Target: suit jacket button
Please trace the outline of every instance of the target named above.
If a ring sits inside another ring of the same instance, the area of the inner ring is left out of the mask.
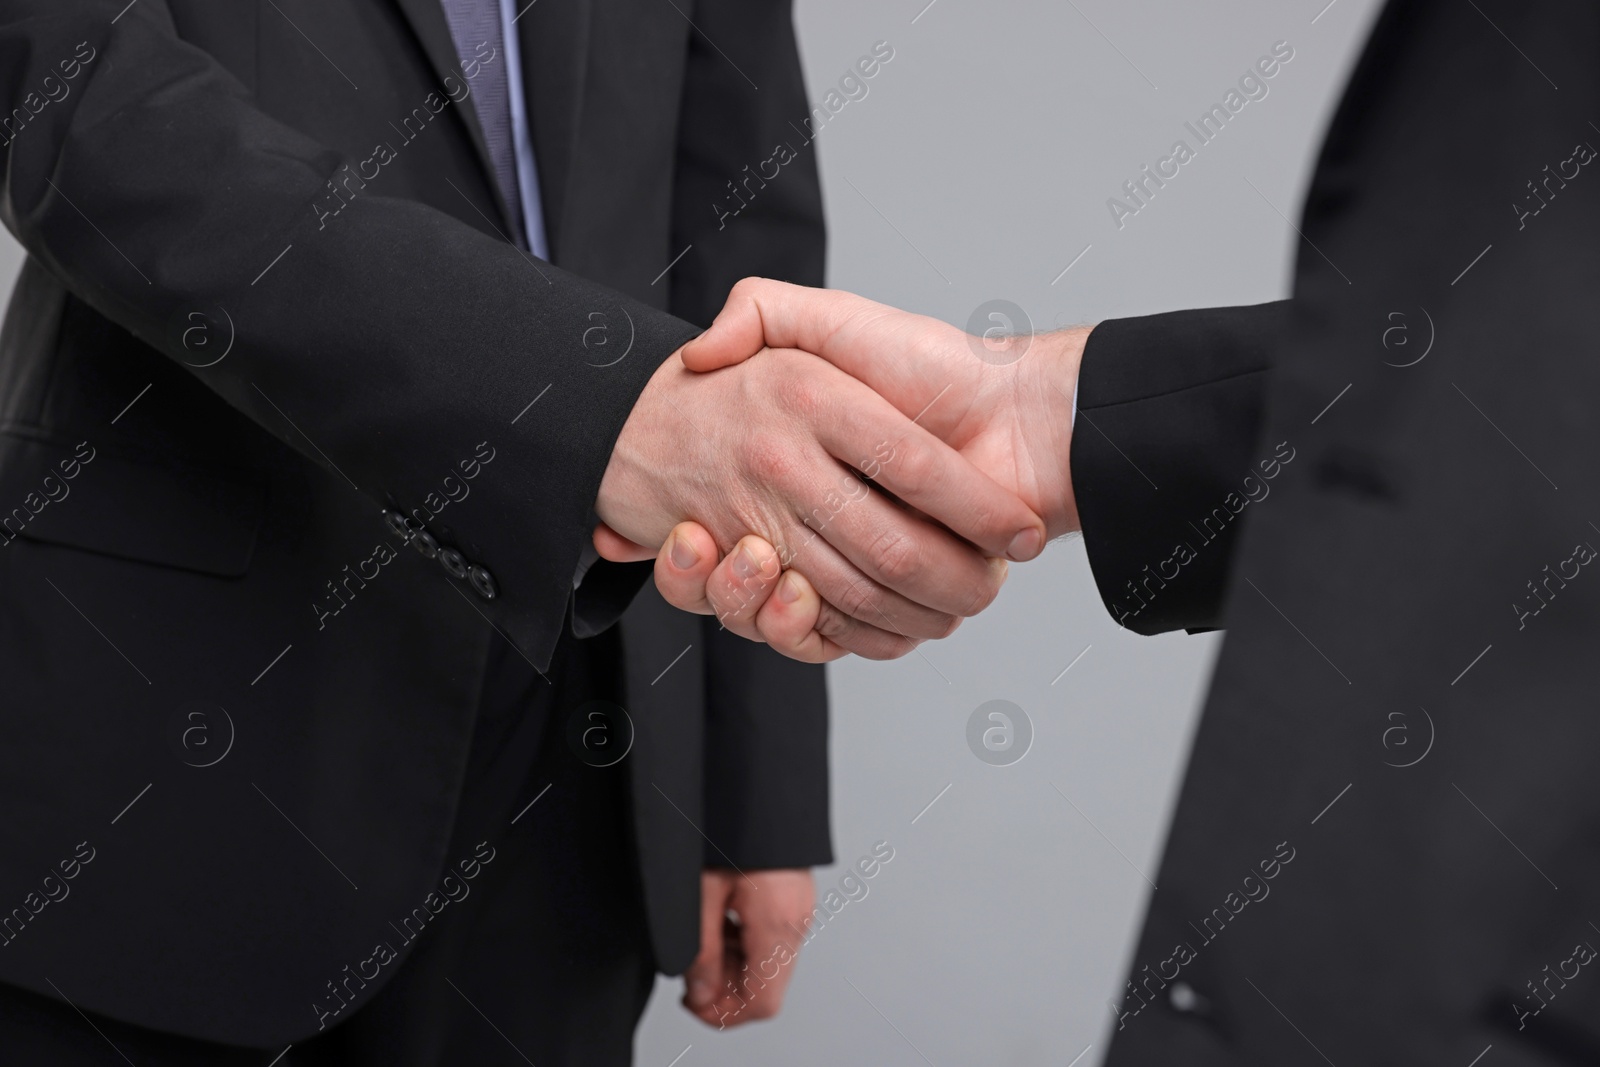
[[[409,539],[411,533],[407,518],[399,512],[385,509],[382,513],[382,517],[387,526],[395,533],[403,538]]]
[[[479,565],[473,564],[468,569],[469,582],[476,593],[486,601],[495,600],[498,594],[496,583],[488,570]]]
[[[467,564],[460,552],[453,548],[446,547],[439,550],[438,559],[442,567],[451,577],[459,580],[467,576]]]
[[[435,559],[439,553],[439,547],[437,542],[430,533],[425,530],[417,530],[411,536],[410,544],[427,559]]]

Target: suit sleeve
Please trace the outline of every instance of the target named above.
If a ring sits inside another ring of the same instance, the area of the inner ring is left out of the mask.
[[[710,323],[736,280],[753,274],[816,287],[823,281],[824,229],[815,147],[808,141],[809,114],[789,3],[785,0],[698,0],[685,82],[675,194],[674,245],[692,247],[673,274],[672,309],[689,321]],[[731,636],[710,619],[704,620],[707,709],[705,779],[707,833],[728,856],[708,849],[706,865],[736,864],[742,868],[801,867],[831,863],[827,737],[828,710],[823,667],[786,660],[765,647]]]
[[[704,809],[708,835],[721,849],[706,848],[706,866],[724,866],[730,861],[742,869],[809,867],[833,862],[829,825],[828,722],[825,676],[820,666],[796,662],[721,629],[714,617],[704,618],[707,715]]]
[[[328,181],[351,160],[262,113],[245,88],[209,55],[179,39],[164,0],[11,0],[0,9],[0,115],[25,108],[38,113],[4,147],[0,216],[22,245],[80,299],[167,356],[182,356],[170,325],[188,310],[224,307],[238,339],[226,360],[192,372],[227,402],[372,502],[409,514],[441,501],[440,477],[467,457],[492,456],[449,512],[455,547],[493,573],[499,593],[483,612],[533,662],[544,667],[566,622],[577,561],[589,534],[590,513],[616,436],[652,371],[695,330],[686,323],[542,263],[425,205],[383,195],[378,181],[327,218]],[[589,309],[625,306],[638,326],[638,357],[605,369],[588,366],[581,341]],[[37,90],[73,57],[85,63],[68,96],[40,108]],[[540,405],[515,418],[543,390]]]
[[[1290,303],[1284,301],[1254,306],[1186,311],[1104,322],[1091,331],[1080,370],[1071,452],[1072,479],[1088,557],[1105,606],[1119,624],[1146,636],[1182,628],[1194,632],[1218,628],[1227,575],[1241,515],[1285,460],[1272,443],[1260,443],[1265,389],[1275,350],[1288,325]]]

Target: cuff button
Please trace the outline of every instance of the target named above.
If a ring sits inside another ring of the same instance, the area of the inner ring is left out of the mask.
[[[497,598],[498,592],[496,584],[490,572],[482,566],[474,564],[468,568],[468,579],[474,591],[485,601],[491,601]]]
[[[411,532],[406,517],[397,511],[385,509],[382,513],[382,518],[389,529],[402,538],[409,539]]]
[[[439,545],[432,535],[425,530],[418,530],[412,534],[410,542],[413,547],[427,559],[435,559],[439,554]]]
[[[453,578],[458,580],[466,577],[468,572],[466,561],[459,551],[453,548],[442,548],[438,555],[439,562],[443,569]]]

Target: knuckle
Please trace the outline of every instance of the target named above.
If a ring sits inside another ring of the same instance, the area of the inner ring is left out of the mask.
[[[839,610],[828,607],[824,607],[820,614],[814,631],[824,637],[837,642],[841,642],[856,629],[856,623]]]
[[[949,635],[953,630],[960,617],[948,613],[921,608],[901,618],[887,620],[889,629],[901,636],[917,640],[940,639]]]
[[[856,650],[856,654],[866,659],[881,661],[895,660],[903,657],[915,649],[921,643],[913,639],[892,635],[885,635],[864,648]]]
[[[815,632],[846,650],[865,659],[874,660],[891,660],[900,658],[912,651],[920,642],[914,639],[884,631],[843,614],[838,610],[825,608],[819,617]]]
[[[725,569],[719,569],[706,586],[706,598],[717,614],[718,619],[735,619],[745,613],[754,597],[750,591],[746,589]]]
[[[960,612],[961,617],[974,617],[982,613],[993,601],[996,597],[986,588],[981,588],[973,591],[972,595]]]
[[[711,591],[708,596],[708,600],[712,607],[712,613],[725,628],[731,629],[742,620],[750,604],[748,599],[743,599],[736,591]]]
[[[717,620],[741,637],[750,637],[755,631],[754,620],[766,605],[767,589],[745,589],[740,585],[728,585],[727,589],[718,590],[710,595],[710,604],[717,615]]]
[[[918,574],[921,570],[923,553],[917,539],[901,529],[892,528],[880,534],[871,547],[868,555],[873,567],[882,580],[892,586],[903,584]]]
[[[859,620],[882,615],[883,596],[879,588],[872,582],[864,578],[852,581],[841,591],[835,603],[838,609],[846,615]]]
[[[893,482],[899,495],[906,497],[918,497],[926,491],[933,480],[934,460],[929,447],[925,442],[902,442],[902,447],[898,449],[892,466]]]
[[[972,596],[960,614],[966,617],[975,616],[988,608],[998,596],[1001,586],[1001,581],[990,568],[984,580],[972,585]]]
[[[810,367],[792,360],[770,360],[768,365],[777,365],[782,369],[774,373],[773,386],[777,403],[780,408],[809,419],[822,409],[825,401],[825,391]]]
[[[787,481],[795,466],[794,449],[778,435],[764,432],[755,434],[748,438],[744,451],[745,465],[752,476],[761,484],[781,483]]]
[[[987,501],[969,503],[965,515],[966,526],[971,529],[971,537],[977,543],[997,542],[1009,543],[1008,533],[1018,520],[1012,516],[1002,514],[997,508]]]
[[[762,641],[755,620],[763,603],[757,599],[735,600],[731,599],[724,602],[717,614],[718,621],[727,630],[737,636],[752,640]]]

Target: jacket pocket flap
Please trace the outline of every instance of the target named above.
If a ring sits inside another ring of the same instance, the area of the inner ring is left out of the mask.
[[[65,546],[115,557],[234,578],[246,573],[265,510],[265,482],[258,474],[195,469],[112,453],[86,442],[74,446],[12,434],[0,437],[0,510],[0,546],[10,545],[16,538]]]

